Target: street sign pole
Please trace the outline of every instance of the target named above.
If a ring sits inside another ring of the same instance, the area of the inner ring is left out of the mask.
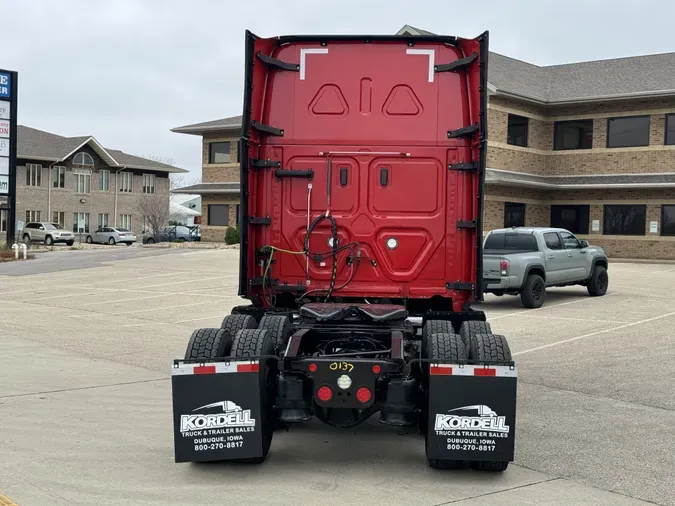
[[[16,212],[16,194],[17,160],[17,133],[18,88],[18,72],[10,72],[11,86],[10,113],[10,151],[9,164],[10,168],[9,173],[8,210],[7,235],[7,244],[14,244],[16,233],[16,223],[17,219]]]
[[[13,244],[16,234],[16,180],[17,148],[18,76],[17,72],[0,69],[0,195],[7,195],[8,213],[6,237],[8,246]],[[3,143],[8,146],[8,150],[1,150]]]

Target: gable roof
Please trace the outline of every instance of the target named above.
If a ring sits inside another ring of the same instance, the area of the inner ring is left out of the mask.
[[[488,81],[495,93],[513,96],[546,105],[567,104],[603,100],[665,96],[675,96],[675,53],[666,53],[546,66],[538,66],[496,53],[490,51],[488,65]],[[427,31],[406,25],[397,33],[401,35],[434,35]]]
[[[233,116],[205,122],[192,124],[174,128],[171,129],[172,132],[181,133],[200,135],[209,131],[218,131],[231,129],[234,130],[241,128],[242,122],[242,115],[237,116]]]
[[[119,150],[105,149],[93,136],[65,137],[19,124],[17,134],[18,158],[59,162],[63,161],[86,145],[90,146],[109,166],[142,169],[173,173],[183,173],[188,171],[174,166],[127,154]]]

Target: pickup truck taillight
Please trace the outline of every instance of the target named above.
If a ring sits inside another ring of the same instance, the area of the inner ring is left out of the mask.
[[[509,261],[505,259],[501,258],[503,259],[500,259],[500,271],[502,276],[508,275],[509,265]]]

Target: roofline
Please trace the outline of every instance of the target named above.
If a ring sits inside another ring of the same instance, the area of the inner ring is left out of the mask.
[[[509,91],[505,91],[495,87],[494,93],[507,98],[513,98],[533,103],[542,106],[568,105],[592,103],[619,100],[626,100],[642,98],[669,98],[675,96],[675,89],[669,90],[662,90],[637,92],[609,95],[599,95],[588,97],[575,97],[561,100],[547,101]]]
[[[240,189],[213,189],[209,190],[207,189],[203,190],[185,189],[176,189],[171,191],[171,193],[178,194],[188,194],[192,195],[201,196],[211,194],[240,194]]]
[[[637,189],[644,188],[675,188],[675,182],[665,183],[614,183],[568,184],[560,184],[535,181],[485,181],[489,185],[497,185],[519,187],[527,187],[543,189],[557,189],[561,190],[584,189],[629,189],[633,188]],[[505,173],[521,175],[530,175],[517,172],[488,168],[489,171],[495,171]],[[627,176],[632,174],[603,174],[596,177],[609,176]],[[541,178],[574,177],[581,177],[579,176],[536,176]],[[659,174],[639,174],[642,175],[674,175],[671,173],[661,173]]]
[[[225,126],[204,126],[206,127],[193,126],[177,127],[170,129],[171,132],[195,135],[198,135],[205,132],[223,131],[236,130],[241,130],[243,124],[239,123],[240,124],[236,124]]]
[[[56,161],[64,161],[78,151],[83,147],[91,142],[94,142],[96,146],[102,150],[105,155],[113,161],[115,167],[120,167],[120,163],[96,140],[93,136],[91,136],[79,145],[66,155]]]
[[[43,161],[51,161],[56,162],[61,161],[57,158],[51,157],[38,156],[19,154],[17,156],[17,160],[20,159],[36,160]]]

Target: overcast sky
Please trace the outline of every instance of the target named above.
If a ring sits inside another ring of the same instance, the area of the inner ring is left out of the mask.
[[[320,33],[393,34],[406,23],[440,34],[472,37],[489,29],[491,51],[541,65],[675,51],[671,22],[675,17],[675,2],[651,0],[630,1],[616,0],[483,0],[475,2],[444,0],[251,0],[0,0],[0,68],[19,71],[19,123],[66,136],[93,135],[105,146],[138,155],[171,157],[176,165],[191,170],[191,177],[200,177],[200,138],[169,132],[172,127],[241,114],[243,87],[243,50],[245,28],[261,36]]]

